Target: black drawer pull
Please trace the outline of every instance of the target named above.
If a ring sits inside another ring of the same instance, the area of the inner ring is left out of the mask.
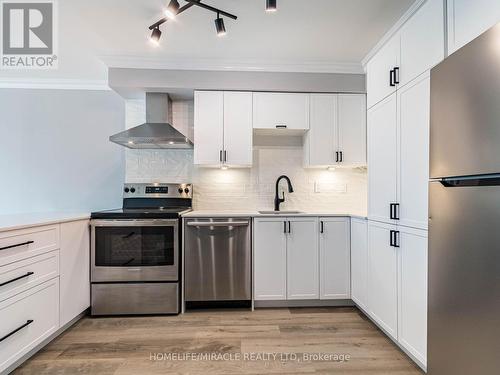
[[[287,127],[287,125],[276,125],[276,128],[279,129],[286,129]]]
[[[320,233],[322,233],[323,235],[324,231],[324,222],[322,221],[320,221]]]
[[[17,244],[4,247],[2,247],[1,246],[0,251],[3,250],[4,250],[16,247],[27,245],[34,243],[34,241],[28,241],[26,242]]]
[[[1,283],[0,282],[0,287],[1,287],[16,281],[30,276],[34,274],[34,272],[27,272],[26,274],[15,278],[5,282]]]
[[[17,328],[1,338],[0,337],[0,342],[4,341],[5,340],[16,333],[29,325],[35,321],[33,320],[27,320],[26,323]]]

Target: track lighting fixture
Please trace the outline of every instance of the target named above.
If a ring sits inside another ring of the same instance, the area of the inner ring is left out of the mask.
[[[158,28],[160,27],[155,27],[157,28],[154,28],[151,35],[150,40],[155,46],[159,45],[159,42],[161,35],[162,34],[160,29]]]
[[[171,0],[165,11],[165,14],[168,18],[173,19],[174,19],[179,12],[180,6],[178,0]]]
[[[268,12],[275,12],[277,9],[277,0],[266,0],[266,9],[264,9]]]
[[[225,24],[224,26],[224,21],[220,16],[219,12],[217,12],[217,17],[215,20],[215,24],[217,35],[218,36],[224,36],[226,33]]]

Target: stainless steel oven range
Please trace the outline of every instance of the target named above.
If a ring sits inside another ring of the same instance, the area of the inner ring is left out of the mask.
[[[181,214],[191,210],[192,196],[192,184],[124,184],[123,209],[97,212],[91,214],[91,315],[172,314],[178,314],[180,309],[180,271],[181,227],[180,222]]]

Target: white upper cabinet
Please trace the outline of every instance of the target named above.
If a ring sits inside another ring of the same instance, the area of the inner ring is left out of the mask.
[[[398,257],[397,248],[391,245],[391,239],[397,227],[392,225],[375,222],[368,222],[368,266],[368,311],[372,318],[393,338],[397,340],[398,330],[398,286]]]
[[[304,149],[304,167],[323,167],[335,165],[340,166],[359,166],[366,165],[366,98],[364,94],[311,94],[310,120],[310,130],[305,134]]]
[[[443,0],[427,0],[416,13],[405,23],[400,32],[401,42],[401,50],[399,79],[400,83],[399,86],[403,86],[414,78],[443,60],[444,56],[444,7]]]
[[[277,93],[253,92],[253,129],[276,129],[309,130],[309,94],[297,93]]]
[[[351,297],[350,292],[351,277],[350,276],[350,218],[319,218],[320,246],[320,299],[348,299]]]
[[[287,236],[285,232],[287,231],[287,224],[285,218],[259,218],[254,220],[254,300],[286,300],[287,296],[286,290],[287,284]]]
[[[427,355],[427,267],[428,263],[427,238],[427,231],[398,227],[400,239],[398,277],[398,340],[403,347],[407,350],[426,367]]]
[[[496,0],[447,0],[448,39],[448,53],[451,54],[463,46],[477,37],[491,27],[500,22],[500,1]]]
[[[399,157],[398,182],[399,224],[415,228],[428,229],[428,190],[429,168],[429,139],[430,117],[430,79],[427,72],[398,91],[398,101],[399,133],[398,151]]]
[[[252,166],[252,93],[244,92],[200,91],[195,91],[194,140],[194,164],[214,167],[223,164],[239,167]]]
[[[367,295],[368,280],[367,276],[368,272],[368,265],[367,220],[363,219],[351,218],[351,296],[353,301],[366,311],[368,311],[368,293]]]
[[[252,117],[252,92],[224,92],[224,153],[225,163],[232,166],[252,166],[252,146],[253,140]]]
[[[366,166],[366,96],[363,94],[338,94],[338,150],[340,153],[340,165],[357,166]]]
[[[398,168],[397,151],[397,141],[398,137],[397,122],[397,96],[395,92],[394,94],[379,103],[368,111],[368,215],[369,219],[386,222],[392,222],[391,205],[397,203],[397,172]]]
[[[223,135],[224,113],[224,95],[222,91],[196,91],[194,94],[194,164],[210,166],[218,166],[222,162],[223,152]]]
[[[317,218],[297,217],[299,218],[287,218],[288,222],[287,249],[287,297],[289,300],[296,299],[319,299],[319,270],[318,247],[318,227]]]
[[[400,50],[400,40],[399,33],[390,39],[369,61],[366,68],[367,72],[367,103],[368,109],[392,93],[396,90],[396,84],[394,78],[394,69],[399,66]]]
[[[336,156],[338,152],[337,145],[338,132],[337,128],[338,112],[337,106],[338,102],[338,95],[332,94],[311,94],[310,103],[310,130],[305,134],[304,151],[304,166],[326,166],[336,164]]]

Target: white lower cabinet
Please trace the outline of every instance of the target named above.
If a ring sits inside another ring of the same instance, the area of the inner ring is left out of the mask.
[[[399,227],[400,235],[399,251],[398,286],[398,340],[401,345],[425,366],[426,365],[427,343],[427,242],[428,235],[427,231],[408,228]]]
[[[398,291],[397,286],[398,282],[397,271],[398,264],[396,247],[391,246],[391,231],[396,231],[396,226],[372,221],[368,225],[368,296],[368,312],[375,321],[393,338],[397,340],[397,303]]]
[[[318,246],[318,223],[317,218],[298,217],[296,218],[287,218],[288,222],[287,245],[287,300],[297,299],[301,300],[306,299],[319,299],[319,269]]]
[[[60,237],[60,299],[61,313],[60,318],[62,327],[84,311],[90,306],[90,282],[89,278],[90,252],[89,221],[86,220],[70,222],[61,224]]]
[[[368,265],[367,220],[365,219],[351,218],[351,299],[364,310],[367,311],[367,302],[368,292],[367,294],[368,280],[367,276],[368,270]]]
[[[350,222],[349,218],[335,217],[324,217],[319,218],[320,269],[320,299],[350,299],[350,230],[349,226]]]
[[[33,348],[59,329],[59,278],[56,277],[35,287],[31,288],[8,299],[0,302],[0,337],[2,338],[0,342],[0,373],[2,373],[14,362],[27,353]]]
[[[287,265],[287,241],[286,237],[287,225],[285,218],[259,218],[254,220],[254,300],[286,300],[287,296],[286,287]]]

